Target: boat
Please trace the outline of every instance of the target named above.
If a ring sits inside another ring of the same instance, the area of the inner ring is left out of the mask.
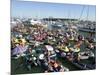
[[[78,47],[74,48],[69,48],[71,51],[76,52],[80,52],[80,48],[76,48]]]
[[[85,28],[78,28],[79,31],[90,32],[95,33],[97,31],[94,29],[92,29],[84,27]]]
[[[88,59],[89,60],[89,58],[93,58],[94,59],[95,58],[94,53],[92,51],[83,51],[83,52],[80,52],[80,49],[78,48],[77,49],[74,49],[74,48],[70,48],[71,51],[72,51],[72,55],[71,58],[65,57],[67,56],[70,55],[69,52],[67,53],[63,51],[61,54],[60,50],[56,50],[56,52],[58,57],[63,57],[63,58],[66,58],[68,62],[68,61],[77,67],[83,70],[90,70],[90,69],[95,69],[95,64],[93,64],[94,66],[92,66],[92,64],[86,64],[86,63],[82,63],[82,62],[80,62],[81,60],[87,60]],[[87,54],[86,56],[85,54]],[[78,55],[77,55],[78,52]],[[80,58],[80,61],[79,61]],[[75,52],[73,53],[73,52]],[[77,57],[78,56],[78,57]],[[74,57],[74,58],[73,57]]]
[[[79,59],[83,60],[84,59],[89,59],[91,57],[95,57],[94,53],[91,51],[82,51],[84,52],[79,52]]]
[[[95,59],[94,53],[91,51],[82,51],[84,52],[79,52],[78,55],[78,59],[76,59],[71,61],[69,61],[77,67],[81,69],[86,70],[95,69],[95,66],[94,65],[96,64],[92,63],[94,64],[81,62],[82,60],[85,61],[85,60],[92,61],[89,59]],[[67,60],[69,60],[68,57]]]

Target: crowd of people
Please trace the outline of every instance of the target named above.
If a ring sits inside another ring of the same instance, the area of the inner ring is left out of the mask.
[[[79,52],[81,51],[81,47],[85,42],[86,49],[93,50],[91,49],[95,49],[95,46],[93,38],[87,36],[87,37],[82,36],[84,35],[79,34],[77,30],[70,28],[65,31],[59,29],[55,30],[52,29],[52,30],[47,29],[37,25],[38,26],[29,27],[25,27],[23,28],[27,30],[23,32],[24,31],[19,31],[20,27],[16,27],[12,29],[11,38],[11,56],[17,59],[21,57],[25,57],[26,58],[22,61],[25,61],[22,63],[26,63],[28,69],[30,70],[34,63],[35,67],[36,66],[38,65],[42,67],[45,73],[46,72],[61,72],[65,71],[64,67],[62,65],[57,59],[57,57],[63,57],[69,60],[70,61],[80,61]],[[40,47],[41,46],[43,47],[37,50],[36,49]],[[48,46],[50,47],[47,47]]]

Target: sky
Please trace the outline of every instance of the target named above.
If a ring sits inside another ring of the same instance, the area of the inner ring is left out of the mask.
[[[71,18],[80,19],[78,18],[83,19],[87,20],[85,19],[87,19],[87,14],[88,16],[88,20],[90,20],[95,21],[96,17],[96,6],[94,5],[85,5],[73,4],[69,4],[65,3],[67,4],[62,3],[64,4],[60,3],[50,3],[44,2],[28,1],[23,1],[15,0],[11,0],[11,17],[23,17],[30,18],[28,17],[37,18],[46,18],[50,17],[59,18]],[[82,12],[83,10],[83,14]]]

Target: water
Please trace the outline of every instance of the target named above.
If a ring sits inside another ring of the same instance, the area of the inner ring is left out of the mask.
[[[12,58],[11,65],[11,70],[12,74],[22,74],[35,73],[43,73],[43,71],[41,67],[36,67],[34,66],[30,72],[25,66],[20,66],[22,67],[16,68],[18,67],[20,63],[19,64],[20,60],[21,59],[17,60],[13,60]],[[75,66],[68,61],[67,62],[67,58],[66,60],[62,58],[58,58],[58,59],[65,67],[69,68],[70,71],[76,71],[81,70]]]
[[[17,68],[21,63],[19,63],[20,62],[20,59],[17,60],[14,60],[13,58],[11,62],[11,72],[12,72],[12,74],[43,73],[43,71],[41,67],[36,67],[34,66],[31,71],[27,70],[27,68],[25,66],[22,65],[21,67]],[[69,68],[70,71],[77,71],[78,70],[78,71],[82,69],[80,69],[72,64],[72,63],[69,62],[69,61],[67,61],[67,59],[66,60],[62,58],[58,58],[59,61],[62,63],[62,65],[64,65],[65,67]],[[87,33],[87,32],[82,32],[81,30],[79,33],[85,36],[86,37],[90,35],[90,33]],[[83,51],[85,47],[85,45],[82,45],[81,49]],[[48,29],[52,29],[52,26],[51,25],[48,25]],[[95,37],[95,33],[93,35]],[[71,43],[74,44],[74,42]],[[95,53],[95,50],[94,50]],[[16,69],[17,68],[17,69]]]

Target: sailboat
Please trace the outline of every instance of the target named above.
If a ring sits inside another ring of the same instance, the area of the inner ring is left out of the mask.
[[[81,16],[79,19],[79,31],[90,32],[95,33],[96,31],[96,23],[91,21],[90,22],[88,18],[89,14],[89,5],[87,9],[87,14],[86,21],[84,21],[80,20]],[[84,10],[83,8],[81,15],[82,16]]]

